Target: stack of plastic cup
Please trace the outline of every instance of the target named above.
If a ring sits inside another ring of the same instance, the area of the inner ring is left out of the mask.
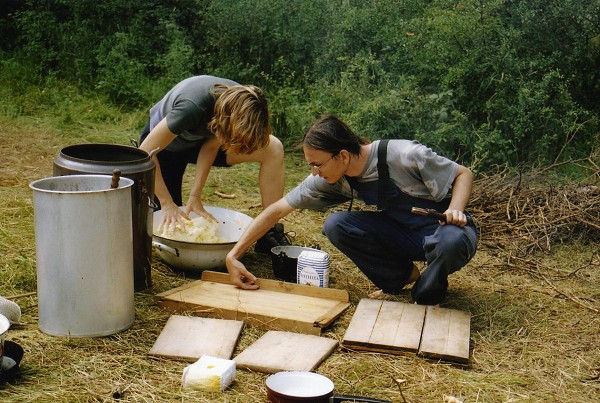
[[[298,255],[297,270],[297,283],[311,285],[321,287],[328,287],[329,283],[329,277],[330,257],[326,252],[309,250],[307,251],[303,251]]]

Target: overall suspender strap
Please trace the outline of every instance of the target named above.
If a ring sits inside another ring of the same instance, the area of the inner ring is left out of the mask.
[[[347,212],[348,211],[352,211],[353,204],[354,198],[354,188],[350,179],[351,178],[347,178],[348,183],[350,187],[351,193],[351,197]]]
[[[387,199],[389,184],[389,171],[387,163],[387,151],[388,139],[384,140],[380,140],[378,147],[378,160],[377,164],[378,174],[378,204],[377,206],[378,210],[385,210],[387,203]]]

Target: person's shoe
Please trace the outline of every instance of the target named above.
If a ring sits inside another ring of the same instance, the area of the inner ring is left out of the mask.
[[[257,241],[255,247],[255,251],[261,253],[270,254],[273,247],[280,246],[284,246],[291,245],[291,241],[289,235],[284,232],[283,224],[277,223],[262,237]]]
[[[412,298],[417,304],[424,305],[437,305],[444,302],[447,294],[448,284],[448,273],[439,265],[434,266],[428,266],[413,285],[411,292]]]

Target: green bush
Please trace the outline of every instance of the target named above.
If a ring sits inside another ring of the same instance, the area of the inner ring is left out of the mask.
[[[120,107],[147,108],[183,77],[196,74],[215,74],[264,87],[269,97],[275,132],[289,145],[299,140],[310,121],[324,113],[335,113],[348,121],[356,131],[372,138],[398,137],[418,139],[444,154],[472,165],[508,164],[512,166],[543,164],[589,155],[598,144],[600,105],[597,101],[600,91],[600,3],[587,1],[569,2],[558,0],[467,0],[459,2],[436,0],[425,2],[417,0],[238,0],[218,2],[204,0],[128,1],[61,0],[50,2],[23,2],[20,8],[0,14],[0,33],[15,36],[13,43],[2,45],[3,80],[22,94],[31,86],[44,86],[65,81],[85,91],[96,91]],[[21,98],[5,109],[11,114],[30,113],[33,103]]]

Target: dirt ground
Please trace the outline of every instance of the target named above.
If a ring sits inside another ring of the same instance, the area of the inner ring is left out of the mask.
[[[336,393],[366,396],[400,402],[600,402],[600,260],[597,243],[581,241],[556,245],[548,252],[532,251],[530,255],[518,256],[487,237],[473,260],[459,272],[451,276],[449,294],[444,307],[466,311],[471,314],[471,360],[466,367],[405,354],[395,355],[344,350],[338,347],[316,370],[334,381]],[[80,138],[67,138],[34,122],[25,123],[1,118],[0,123],[0,204],[1,218],[0,294],[17,302],[23,313],[21,323],[13,325],[6,337],[25,348],[19,379],[1,386],[0,400],[8,402],[177,401],[225,402],[253,402],[266,400],[265,373],[238,370],[234,384],[222,394],[182,390],[181,375],[187,363],[152,357],[147,354],[172,313],[156,306],[155,295],[191,281],[194,277],[175,272],[154,256],[152,270],[153,287],[135,294],[136,320],[131,328],[115,335],[98,338],[74,338],[49,336],[39,331],[36,289],[36,261],[32,193],[28,186],[33,180],[51,176],[52,160],[63,146],[84,141]],[[352,306],[321,335],[341,342],[358,302],[376,290],[348,259],[335,250],[319,231],[326,213],[298,211],[284,219],[285,229],[295,233],[294,244],[318,245],[332,256],[330,287],[348,290]],[[207,203],[236,209],[253,216],[257,215],[256,166],[213,170],[206,187]],[[270,259],[250,251],[244,260],[250,270],[261,278],[273,278]],[[286,157],[287,189],[307,174],[301,157],[291,153]],[[238,342],[234,357],[261,336],[265,330],[246,325]],[[410,293],[407,289],[393,300],[410,303]],[[238,194],[236,199],[221,199],[213,191]],[[483,238],[489,223],[479,221]]]

